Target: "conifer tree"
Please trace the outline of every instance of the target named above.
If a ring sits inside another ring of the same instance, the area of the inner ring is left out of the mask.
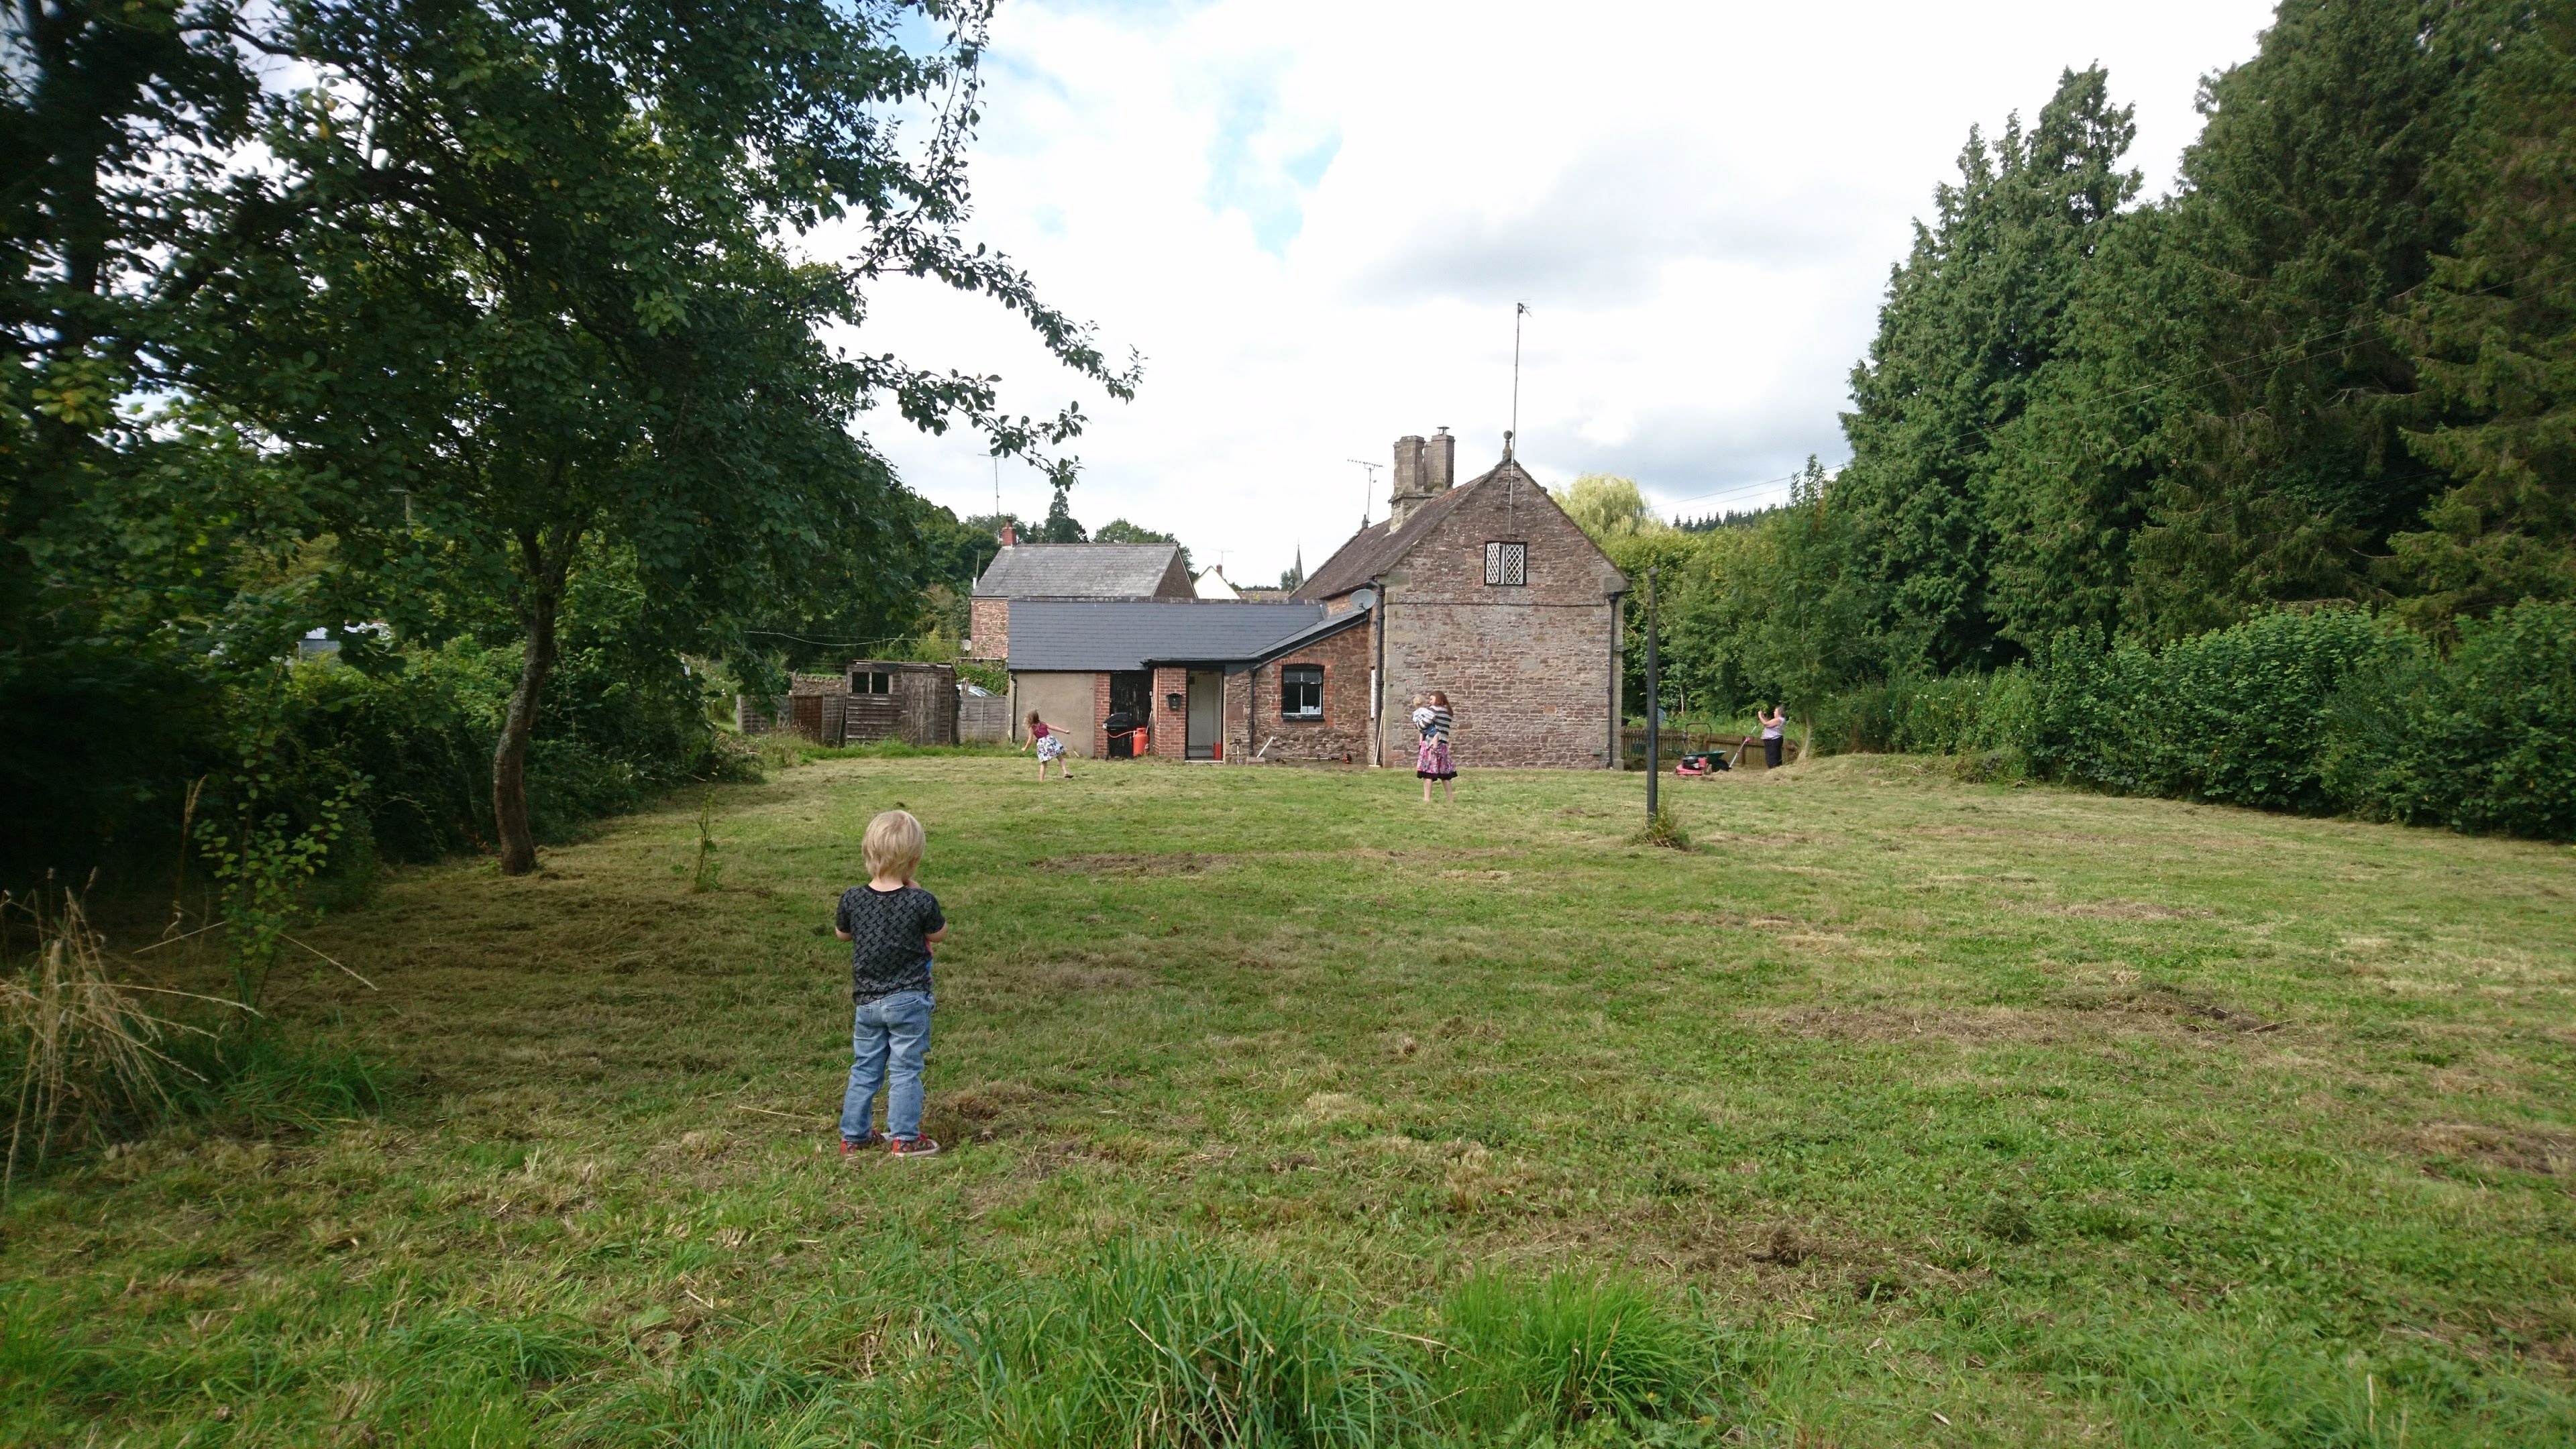
[[[1993,434],[2025,412],[2034,381],[2061,351],[2069,297],[2101,230],[2136,189],[2138,178],[2118,165],[2134,134],[2130,109],[2112,104],[2104,71],[2067,71],[2029,133],[2015,117],[1995,144],[1973,131],[1960,158],[1960,180],[1938,188],[1933,222],[1918,225],[1912,253],[1893,274],[1870,358],[1853,372],[1854,409],[1843,417],[1854,456],[1833,487],[1867,571],[1880,582],[1868,614],[1893,666],[1944,669],[1995,662],[2003,646],[1989,594],[1996,533],[1988,502]]]

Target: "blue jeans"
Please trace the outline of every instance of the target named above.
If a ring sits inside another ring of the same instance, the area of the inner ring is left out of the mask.
[[[889,1136],[908,1141],[918,1136],[924,1096],[921,1074],[930,1040],[934,997],[928,992],[914,991],[893,994],[856,1006],[853,1036],[853,1057],[839,1126],[844,1140],[859,1141],[869,1136],[876,1092],[882,1083],[887,1089],[887,1128]]]

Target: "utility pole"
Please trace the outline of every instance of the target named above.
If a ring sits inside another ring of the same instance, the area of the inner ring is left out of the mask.
[[[1646,743],[1648,780],[1646,794],[1646,804],[1650,829],[1658,813],[1658,795],[1660,768],[1658,615],[1656,582],[1658,569],[1650,566],[1647,570],[1647,739]]]

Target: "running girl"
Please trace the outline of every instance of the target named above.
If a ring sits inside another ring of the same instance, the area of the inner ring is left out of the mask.
[[[1038,711],[1031,709],[1026,718],[1028,738],[1023,747],[1034,744],[1039,770],[1039,779],[1043,782],[1047,777],[1048,766],[1052,762],[1058,764],[1063,779],[1070,780],[1069,760],[1064,740],[1043,722]]]

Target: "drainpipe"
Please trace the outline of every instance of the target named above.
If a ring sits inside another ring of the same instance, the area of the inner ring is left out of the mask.
[[[1609,671],[1608,699],[1610,715],[1607,748],[1604,756],[1606,768],[1616,771],[1624,766],[1624,599],[1627,591],[1612,591],[1607,597],[1610,618]]]
[[[1386,624],[1389,601],[1382,575],[1371,577],[1371,586],[1376,595],[1373,623],[1372,718],[1371,724],[1372,768],[1384,768],[1384,702],[1386,686],[1385,657]]]

